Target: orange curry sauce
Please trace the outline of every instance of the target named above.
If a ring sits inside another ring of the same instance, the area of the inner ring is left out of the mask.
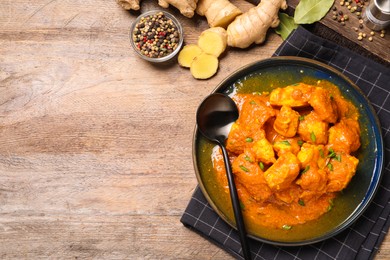
[[[358,161],[352,154],[360,147],[360,130],[357,109],[342,97],[337,87],[329,82],[323,80],[314,85],[299,83],[282,88],[278,88],[269,93],[235,94],[233,98],[239,109],[240,114],[238,119],[233,125],[226,143],[245,220],[258,225],[286,229],[290,229],[295,225],[301,224],[318,218],[332,208],[332,201],[338,192],[344,189],[355,174]],[[228,186],[221,152],[215,152],[212,159],[218,182],[228,193]]]

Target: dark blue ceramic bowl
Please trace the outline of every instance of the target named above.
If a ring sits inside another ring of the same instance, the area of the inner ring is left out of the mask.
[[[380,183],[384,158],[383,151],[383,143],[378,119],[374,110],[365,96],[358,87],[338,71],[331,67],[313,60],[296,57],[276,57],[253,63],[240,69],[220,83],[213,92],[232,94],[236,92],[243,93],[270,91],[274,88],[285,86],[298,82],[306,82],[314,79],[321,80],[327,80],[338,86],[343,96],[350,101],[358,108],[360,115],[359,121],[361,128],[361,147],[355,155],[360,161],[355,175],[349,185],[334,201],[334,206],[332,210],[322,216],[317,220],[296,226],[288,232],[281,230],[273,230],[262,227],[248,227],[250,236],[257,240],[275,245],[290,246],[306,245],[324,240],[333,236],[344,230],[360,217],[367,208],[372,200]],[[208,201],[221,218],[233,227],[235,227],[229,196],[217,185],[212,173],[211,153],[215,145],[204,138],[195,126],[193,145],[193,157],[196,174],[199,184]]]

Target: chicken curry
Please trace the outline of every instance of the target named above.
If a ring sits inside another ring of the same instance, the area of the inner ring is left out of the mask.
[[[295,226],[318,218],[332,208],[335,196],[346,187],[354,175],[359,161],[353,154],[360,148],[360,129],[357,110],[352,103],[343,98],[336,86],[328,82],[321,82],[321,84],[312,84],[298,83],[281,88],[277,88],[268,93],[236,94],[232,97],[239,109],[239,118],[232,126],[226,143],[244,216],[247,221],[264,226],[288,230]],[[213,166],[217,181],[227,193],[229,191],[222,155],[218,149],[212,156]]]

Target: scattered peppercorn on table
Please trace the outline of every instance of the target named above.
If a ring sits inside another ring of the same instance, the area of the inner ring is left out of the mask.
[[[239,68],[257,60],[270,57],[283,40],[270,29],[264,44],[243,50],[233,48],[221,55],[218,73],[208,80],[196,80],[175,60],[162,64],[150,63],[140,58],[131,47],[130,26],[141,12],[125,11],[114,1],[70,1],[16,0],[0,2],[0,194],[1,201],[0,220],[0,251],[3,259],[70,258],[126,259],[233,259],[231,255],[183,226],[179,220],[197,184],[192,163],[192,136],[195,123],[195,112],[201,101],[226,77]],[[163,9],[154,1],[142,1],[141,13],[155,9],[165,10],[175,15],[183,25],[185,43],[196,43],[198,35],[209,26],[204,17],[185,18],[173,7]],[[387,235],[376,259],[390,259],[390,239]],[[249,2],[231,1],[243,10],[252,7]]]

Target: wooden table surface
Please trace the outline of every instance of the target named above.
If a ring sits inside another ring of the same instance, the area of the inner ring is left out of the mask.
[[[175,62],[164,66],[150,64],[138,58],[130,47],[129,28],[138,13],[125,11],[113,0],[77,1],[21,0],[0,1],[0,258],[48,258],[65,259],[70,258],[227,259],[232,257],[210,242],[184,227],[179,220],[196,186],[196,180],[192,163],[192,137],[197,106],[214,88],[219,82],[241,66],[270,56],[282,42],[280,37],[270,31],[266,44],[245,50],[230,49],[220,60],[220,68],[216,76],[206,81],[194,80],[187,69],[181,68]],[[187,19],[171,8],[184,25],[186,43],[195,43],[200,32],[208,27],[204,18]],[[390,239],[388,235],[376,259],[390,258]],[[157,8],[157,1],[143,0],[142,11]],[[242,1],[232,1],[244,10],[251,5]]]

